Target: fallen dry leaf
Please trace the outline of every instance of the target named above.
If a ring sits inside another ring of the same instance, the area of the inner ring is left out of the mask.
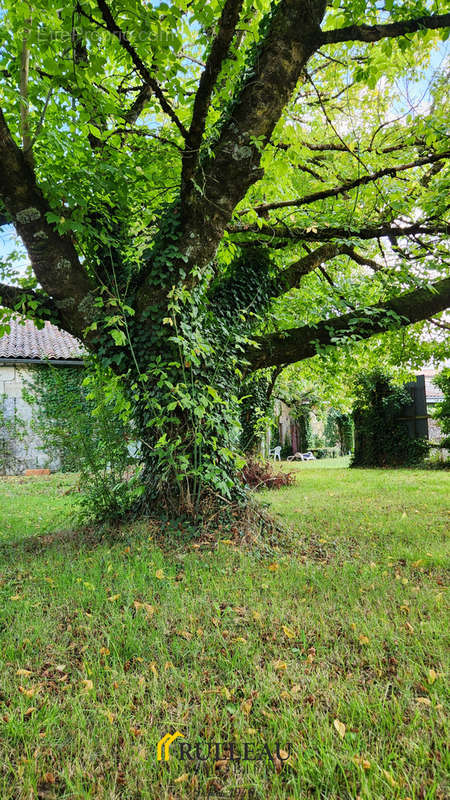
[[[106,717],[111,724],[114,722],[116,715],[108,709],[104,709],[100,708],[99,707],[98,712]]]
[[[367,759],[361,756],[355,755],[352,760],[357,766],[361,766],[363,769],[368,770],[371,766],[371,762]]]
[[[428,671],[428,681],[431,685],[432,684],[436,681],[437,677],[437,675],[436,671],[432,668],[431,667]]]
[[[359,640],[360,644],[366,645],[369,644],[369,639],[366,635],[362,634],[359,636]]]
[[[23,694],[28,697],[33,697],[39,689],[36,687],[32,687],[28,689],[22,686],[19,686],[19,691]]]
[[[293,630],[287,626],[283,624],[282,628],[286,636],[291,639],[295,638],[295,634]]]
[[[282,770],[282,766],[283,766],[282,762],[278,757],[276,753],[272,753],[272,757],[275,768],[276,773],[279,774]]]
[[[390,773],[383,769],[383,772],[384,776],[391,787],[394,788],[398,786],[399,785],[397,782]]]
[[[28,676],[32,675],[32,672],[33,671],[22,668],[20,668],[16,671],[16,675],[19,676]]]
[[[135,601],[134,601],[133,605],[136,610],[138,610],[143,609],[147,615],[149,617],[154,616],[153,615],[155,611],[154,607],[150,604],[145,602]]]
[[[249,700],[243,701],[241,704],[241,708],[242,710],[245,715],[249,715],[252,707],[252,701],[250,698]]]
[[[341,738],[344,738],[346,730],[346,725],[338,719],[334,719],[333,725]]]

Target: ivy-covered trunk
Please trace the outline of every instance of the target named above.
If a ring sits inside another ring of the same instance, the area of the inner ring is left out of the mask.
[[[123,323],[114,337],[120,348],[113,346],[110,327],[104,327],[102,333],[104,357],[123,375],[130,415],[141,447],[143,494],[143,504],[150,508],[168,507],[172,510],[195,514],[215,500],[230,499],[243,494],[237,472],[244,464],[240,448],[240,398],[246,366],[241,354],[258,319],[252,307],[261,308],[263,294],[268,301],[271,284],[268,259],[257,252],[249,252],[231,267],[227,276],[218,283],[211,272],[194,291],[169,289],[166,304],[160,301],[162,292],[155,293],[156,302],[140,313],[129,315],[129,308],[122,305]]]
[[[132,369],[127,383],[132,412],[141,446],[143,465],[144,505],[168,507],[175,511],[195,513],[212,494],[230,497],[233,491],[235,470],[238,465],[233,447],[233,433],[236,439],[237,399],[229,371],[220,360],[214,365],[212,341],[196,335],[191,315],[172,314],[163,325],[168,329],[160,332],[160,347],[139,351],[139,370]]]
[[[153,361],[150,368],[150,377],[146,387],[136,388],[139,378],[132,385],[132,412],[141,449],[143,496],[142,509],[166,508],[176,513],[198,514],[206,504],[221,498],[230,499],[237,495],[236,472],[242,463],[236,446],[238,426],[238,399],[223,370],[216,374],[211,371],[199,376],[205,361],[195,353],[199,363],[194,366],[186,358],[183,362],[175,353],[171,362],[167,362],[167,352],[161,353],[161,361]]]

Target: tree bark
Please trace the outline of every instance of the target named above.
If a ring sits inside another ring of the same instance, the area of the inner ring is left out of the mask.
[[[354,311],[342,316],[321,321],[316,325],[306,325],[261,337],[255,337],[255,344],[247,349],[246,356],[252,370],[283,364],[293,363],[315,356],[322,348],[361,340],[394,328],[402,327],[428,318],[450,306],[450,277],[433,284],[432,288],[421,288],[401,295],[387,302]]]
[[[36,276],[45,291],[53,300],[66,330],[80,337],[89,323],[93,321],[92,294],[92,284],[80,262],[74,244],[68,235],[62,235],[57,232],[54,226],[48,223],[47,216],[51,209],[36,181],[34,173],[23,153],[15,143],[7,126],[3,113],[0,108],[0,195],[18,233],[24,242]]]

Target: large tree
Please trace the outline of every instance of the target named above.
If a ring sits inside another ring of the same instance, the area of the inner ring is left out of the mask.
[[[445,257],[448,140],[445,131],[445,86],[429,69],[430,53],[440,54],[450,15],[441,14],[435,2],[389,0],[382,11],[376,2],[334,1],[328,9],[322,0],[179,0],[175,3],[134,0],[82,0],[76,3],[1,1],[0,195],[3,224],[13,224],[27,251],[34,277],[0,284],[1,305],[35,319],[49,318],[76,336],[119,376],[144,449],[146,495],[158,504],[168,497],[179,506],[197,509],[207,494],[230,496],[234,487],[235,455],[233,444],[243,379],[252,372],[306,360],[326,348],[437,317],[450,303],[450,286]],[[427,83],[426,103],[416,107],[397,87],[407,75]]]

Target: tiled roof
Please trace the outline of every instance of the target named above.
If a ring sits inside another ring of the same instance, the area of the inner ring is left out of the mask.
[[[0,360],[12,359],[50,360],[80,360],[85,353],[80,342],[66,331],[60,329],[49,322],[45,322],[44,328],[39,329],[29,320],[12,320],[10,322],[10,333],[4,335],[0,339]]]

